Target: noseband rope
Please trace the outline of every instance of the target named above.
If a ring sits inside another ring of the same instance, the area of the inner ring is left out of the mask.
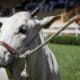
[[[0,45],[1,45],[7,49],[11,54],[15,54],[16,52],[17,51],[5,42],[4,41],[0,41]]]

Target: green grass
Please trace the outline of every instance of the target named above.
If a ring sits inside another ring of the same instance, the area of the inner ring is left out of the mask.
[[[61,80],[80,80],[80,46],[64,45],[50,44],[49,45],[50,47],[55,54],[55,55],[60,66],[61,78]]]

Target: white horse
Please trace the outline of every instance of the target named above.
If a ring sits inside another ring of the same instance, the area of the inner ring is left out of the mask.
[[[36,19],[32,18],[32,17],[29,12],[20,12],[18,13],[17,13],[7,19],[7,22],[5,19],[5,21],[1,28],[0,43],[0,64],[2,67],[6,67],[8,71],[13,76],[14,80],[59,80],[60,78],[59,72],[59,68],[55,57],[51,50],[49,49],[47,45],[44,46],[38,50],[34,53],[32,53],[32,54],[28,59],[28,56],[23,58],[17,58],[15,54],[16,54],[16,51],[18,51],[17,55],[18,54],[20,55],[25,53],[26,51],[31,50],[32,50],[39,45],[44,42],[44,38],[42,33],[41,30],[45,25],[49,24],[54,17],[53,16],[44,18],[41,20]],[[10,79],[10,76],[8,75],[9,78],[7,79]]]

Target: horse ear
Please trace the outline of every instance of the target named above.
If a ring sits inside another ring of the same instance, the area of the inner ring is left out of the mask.
[[[42,28],[47,28],[55,21],[60,18],[60,15],[56,15],[58,16],[51,16],[43,18],[40,22],[40,25],[44,27]]]

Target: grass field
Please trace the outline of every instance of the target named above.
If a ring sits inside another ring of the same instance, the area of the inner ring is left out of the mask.
[[[63,45],[49,44],[49,46],[55,54],[55,55],[60,66],[61,76],[61,80],[80,80],[80,46],[75,46],[67,45]]]

